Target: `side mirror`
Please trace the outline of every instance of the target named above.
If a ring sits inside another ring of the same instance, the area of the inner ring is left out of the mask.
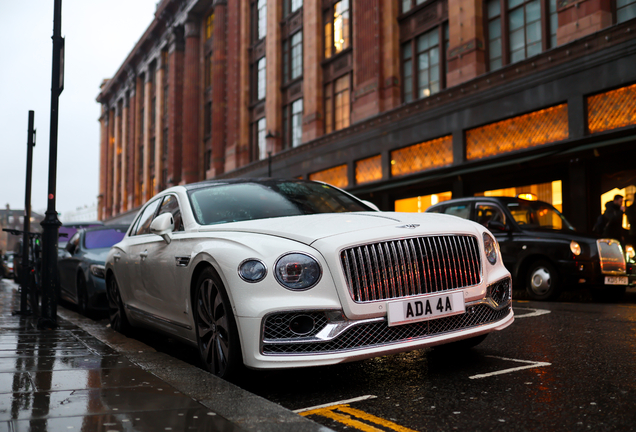
[[[487,224],[487,228],[492,231],[497,231],[504,232],[508,230],[507,228],[502,222],[498,221],[491,221]]]
[[[65,249],[70,255],[73,255],[76,249],[76,246],[72,243],[69,242],[66,246]]]
[[[161,236],[167,244],[171,244],[171,234],[174,229],[174,220],[171,213],[163,213],[155,218],[152,222],[150,226],[150,232],[157,235]]]

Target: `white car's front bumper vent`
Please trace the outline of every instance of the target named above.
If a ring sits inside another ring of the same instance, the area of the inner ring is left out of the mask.
[[[481,262],[478,241],[474,236],[464,235],[416,237],[362,245],[343,250],[341,254],[341,260],[350,293],[354,301],[360,303],[399,298],[417,295],[440,292],[478,285],[481,281]]]
[[[489,304],[478,304],[467,307],[466,313],[447,317],[397,326],[388,326],[386,319],[377,320],[373,322],[363,321],[359,323],[352,322],[340,333],[333,338],[326,340],[320,340],[316,338],[305,338],[267,339],[263,340],[262,351],[264,355],[276,355],[334,353],[378,346],[416,340],[489,324],[504,319],[510,312],[510,304],[500,309],[493,309]],[[269,319],[276,320],[278,316],[273,316]]]

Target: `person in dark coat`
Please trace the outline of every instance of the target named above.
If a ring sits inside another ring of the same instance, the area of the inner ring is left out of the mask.
[[[624,243],[625,237],[625,231],[622,227],[623,214],[625,209],[623,205],[623,196],[619,195],[615,195],[613,201],[607,202],[605,206],[606,208],[603,214],[606,224],[602,234],[603,237],[616,239]]]
[[[625,210],[625,214],[627,217],[630,227],[627,237],[627,243],[632,245],[632,246],[636,247],[636,201],[629,206]]]

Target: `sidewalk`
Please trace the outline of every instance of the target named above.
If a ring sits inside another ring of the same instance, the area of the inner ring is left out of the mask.
[[[58,308],[58,330],[38,331],[35,319],[11,314],[20,307],[18,285],[4,278],[0,282],[0,431],[181,431],[190,430],[231,432],[240,431],[283,431],[324,432],[328,429],[260,397],[247,392],[196,367],[159,352],[135,340],[126,337],[62,307]]]

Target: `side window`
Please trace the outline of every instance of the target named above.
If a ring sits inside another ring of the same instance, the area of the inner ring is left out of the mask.
[[[79,244],[80,237],[80,233],[76,232],[67,243],[66,250],[70,252],[72,251],[74,252]]]
[[[149,228],[158,207],[160,200],[156,200],[151,203],[144,209],[142,214],[139,219],[138,226],[136,227],[136,231],[133,235],[138,235],[149,234],[150,232]]]
[[[158,215],[165,213],[171,213],[173,217],[174,221],[174,231],[184,231],[180,208],[177,197],[174,195],[167,195],[163,200],[161,206],[159,210]]]
[[[488,227],[488,223],[492,221],[498,221],[505,225],[505,218],[503,213],[501,209],[495,205],[489,204],[476,204],[476,221],[486,227]]]
[[[446,207],[443,211],[444,215],[445,214],[456,216],[467,220],[470,216],[470,206],[466,204],[459,204],[457,205],[453,205]]]

